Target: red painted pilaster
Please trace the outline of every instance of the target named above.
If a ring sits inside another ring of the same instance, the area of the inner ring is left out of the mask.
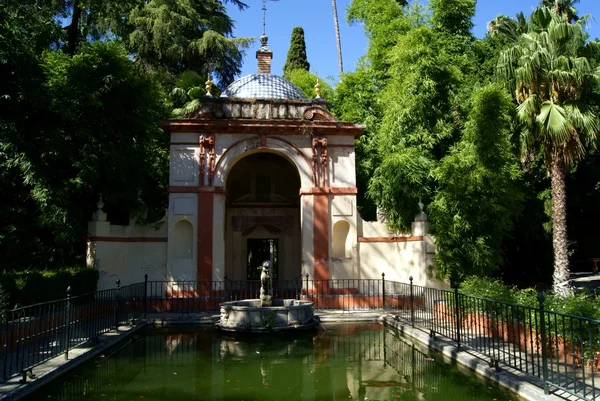
[[[329,197],[326,193],[322,195],[315,195],[313,207],[314,219],[314,276],[315,280],[330,280],[330,275],[328,267],[329,253]]]
[[[212,281],[213,244],[213,219],[214,197],[214,193],[210,192],[202,192],[198,194],[198,240],[197,247],[198,251],[197,264],[197,281]]]

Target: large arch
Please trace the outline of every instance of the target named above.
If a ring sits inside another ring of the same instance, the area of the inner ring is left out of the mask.
[[[260,143],[261,137],[257,136],[239,141],[230,146],[221,156],[216,164],[213,179],[213,185],[217,187],[224,187],[229,173],[235,164],[242,159],[247,156],[254,153],[265,152],[274,153],[286,159],[295,166],[299,176],[300,176],[301,188],[312,188],[314,185],[312,165],[302,151],[290,143],[280,138],[268,137],[264,138],[265,142],[263,147]]]
[[[244,153],[232,163],[227,173],[224,213],[225,226],[224,231],[224,271],[227,277],[235,281],[258,280],[259,276],[258,266],[265,260],[270,260],[272,264],[272,277],[276,280],[291,280],[302,274],[301,249],[300,176],[294,163],[279,153],[266,149],[254,149]]]

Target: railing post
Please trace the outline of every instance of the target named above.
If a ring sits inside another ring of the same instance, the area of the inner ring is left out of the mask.
[[[147,317],[147,296],[148,278],[148,274],[145,274],[144,278],[145,278],[144,282],[143,301],[143,314],[145,320]]]
[[[382,278],[382,310],[385,311],[385,273],[383,273],[381,274]]]
[[[310,299],[309,298],[309,274],[307,273],[305,274],[306,280],[306,294],[305,292],[306,300]]]
[[[542,370],[544,389],[544,393],[549,395],[548,376],[547,351],[546,348],[547,345],[545,321],[545,317],[544,296],[540,290],[537,297],[539,303],[540,323],[541,346],[542,360]]]
[[[120,313],[120,284],[121,282],[119,278],[117,278],[116,285],[115,307],[115,329],[117,333],[118,331],[120,317],[119,315]]]
[[[461,339],[461,330],[460,332],[461,324],[461,314],[459,302],[459,294],[458,290],[459,286],[458,280],[453,282],[454,292],[455,309],[456,331],[456,336],[457,348],[460,349]]]
[[[66,308],[65,325],[66,329],[65,338],[65,360],[68,360],[68,357],[70,345],[70,341],[71,311],[71,288],[69,285],[66,291],[67,295],[66,302]]]
[[[414,300],[413,283],[413,279],[412,274],[409,278],[410,286],[410,305],[411,321],[411,325],[414,329]]]

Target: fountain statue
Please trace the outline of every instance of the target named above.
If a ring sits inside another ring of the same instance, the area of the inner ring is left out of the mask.
[[[226,302],[220,304],[220,320],[215,324],[219,329],[232,332],[266,333],[282,331],[303,330],[314,328],[319,322],[319,318],[315,316],[312,306],[312,302],[293,299],[273,299],[273,290],[271,274],[271,261],[265,261],[259,269],[262,269],[260,280],[261,285],[259,299],[250,299]]]
[[[260,293],[261,307],[267,307],[272,305],[272,280],[270,275],[271,261],[265,261],[262,265],[262,272],[260,277],[261,285]]]

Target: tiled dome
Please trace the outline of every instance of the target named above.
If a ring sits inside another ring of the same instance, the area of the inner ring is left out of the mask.
[[[284,78],[271,74],[258,73],[245,76],[238,79],[228,86],[221,96],[224,97],[246,98],[265,99],[307,100],[303,93],[292,83]]]

